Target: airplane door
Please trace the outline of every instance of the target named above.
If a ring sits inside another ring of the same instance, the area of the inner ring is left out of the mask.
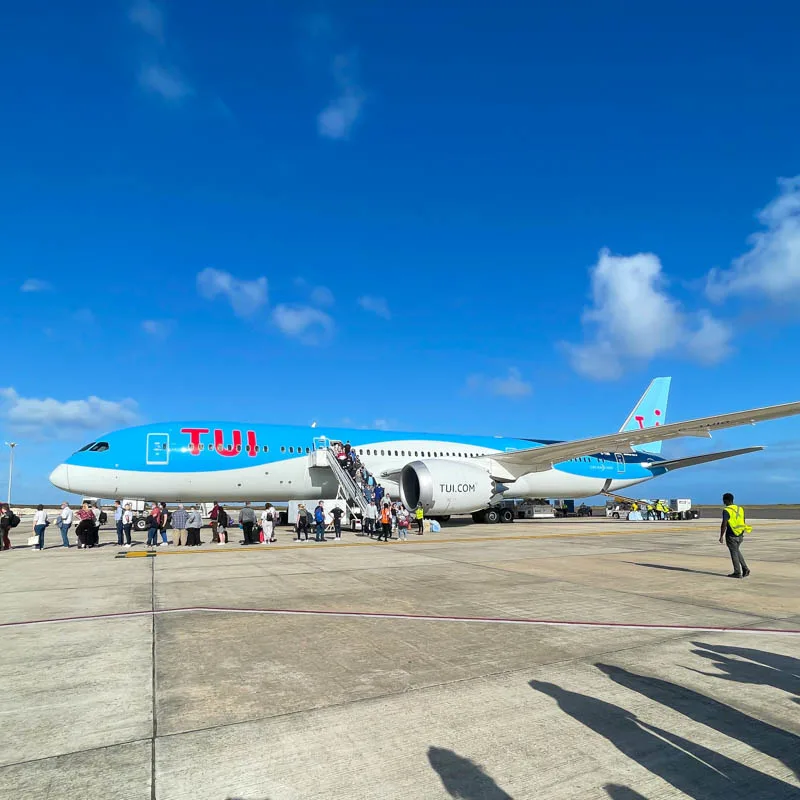
[[[148,433],[147,439],[146,463],[149,465],[166,465],[169,461],[169,435],[164,433]]]
[[[617,473],[625,473],[625,463],[624,454],[616,453],[615,455],[617,463]]]

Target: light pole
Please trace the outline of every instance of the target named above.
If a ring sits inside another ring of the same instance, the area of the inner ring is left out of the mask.
[[[7,502],[10,506],[11,502],[14,458],[14,450],[17,445],[17,442],[7,442],[5,443],[10,449],[9,474],[8,481],[8,489]]]

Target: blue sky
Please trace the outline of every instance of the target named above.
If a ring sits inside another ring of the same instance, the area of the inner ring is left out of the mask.
[[[672,3],[668,11],[637,9],[629,3],[494,4],[221,2],[77,0],[68,4],[33,0],[7,8],[0,34],[1,97],[6,123],[0,127],[0,283],[6,303],[0,434],[18,441],[15,497],[29,502],[60,499],[45,478],[54,464],[95,434],[133,422],[202,417],[569,438],[615,431],[653,375],[674,375],[669,417],[673,420],[799,399],[800,180],[799,10],[790,3],[760,3],[757,13],[719,3]],[[713,441],[669,443],[666,456],[752,444],[772,445],[766,453],[677,473],[658,481],[659,493],[711,500],[728,487],[750,502],[797,501],[800,421],[789,420],[723,433]]]

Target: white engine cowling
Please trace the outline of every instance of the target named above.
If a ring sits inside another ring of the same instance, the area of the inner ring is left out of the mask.
[[[408,464],[403,468],[400,481],[400,489],[401,499],[407,508],[412,509],[420,505],[428,515],[446,515],[473,512],[487,507],[495,493],[495,484],[486,469],[476,465],[442,459],[418,460]]]

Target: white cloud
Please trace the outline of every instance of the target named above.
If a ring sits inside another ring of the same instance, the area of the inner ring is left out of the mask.
[[[531,394],[532,390],[531,384],[523,380],[519,369],[511,366],[506,377],[488,378],[481,374],[471,375],[467,380],[467,388],[472,391],[484,392],[496,396],[512,398],[519,398]]]
[[[320,113],[317,118],[318,133],[322,136],[336,140],[343,140],[348,138],[352,128],[360,116],[362,111],[366,96],[355,76],[356,68],[352,57],[340,53],[333,59],[332,72],[337,91],[336,95]]]
[[[316,286],[311,290],[310,295],[311,302],[320,306],[330,306],[334,304],[335,300],[334,296],[331,290],[323,286]]]
[[[333,319],[323,311],[309,306],[281,304],[277,306],[272,313],[272,319],[275,325],[286,335],[307,344],[319,344],[333,333],[334,327]]]
[[[375,314],[387,320],[391,318],[391,312],[386,301],[383,297],[365,296],[361,296],[358,301],[362,308]]]
[[[48,430],[53,436],[79,429],[100,429],[113,426],[133,424],[138,421],[138,411],[136,402],[131,399],[116,401],[105,400],[94,396],[79,400],[59,401],[52,398],[22,398],[13,387],[0,388],[0,414],[12,428]]]
[[[750,250],[733,261],[728,270],[714,269],[708,274],[707,293],[713,301],[721,301],[732,295],[762,295],[778,302],[800,297],[800,175],[792,178],[779,180],[780,194],[758,213],[758,221],[767,229],[756,233],[749,238]]]
[[[629,362],[645,363],[655,357],[680,348],[685,354],[704,363],[715,363],[729,354],[731,329],[705,311],[695,315],[688,315],[669,294],[659,258],[652,253],[641,253],[631,256],[617,256],[604,249],[590,273],[593,305],[583,313],[583,325],[592,332],[588,342],[580,345],[564,344],[574,370],[594,379],[612,379],[620,376]]]
[[[193,89],[180,75],[174,68],[165,67],[157,64],[144,65],[139,72],[139,83],[146,90],[159,95],[167,101],[177,102],[193,94]]]
[[[141,322],[141,328],[147,334],[156,338],[161,338],[165,337],[169,334],[171,327],[169,322],[148,319]]]
[[[26,293],[43,292],[50,291],[54,288],[49,282],[39,279],[33,278],[29,278],[20,286],[20,291]]]
[[[252,315],[267,303],[268,296],[267,285],[267,279],[263,276],[251,281],[239,279],[227,272],[210,268],[206,268],[197,275],[197,285],[198,291],[206,300],[213,300],[220,296],[226,297],[237,316],[243,317]]]
[[[139,0],[129,9],[128,18],[130,22],[138,27],[146,34],[156,40],[160,43],[164,43],[164,21],[163,14],[159,6],[149,0]]]

